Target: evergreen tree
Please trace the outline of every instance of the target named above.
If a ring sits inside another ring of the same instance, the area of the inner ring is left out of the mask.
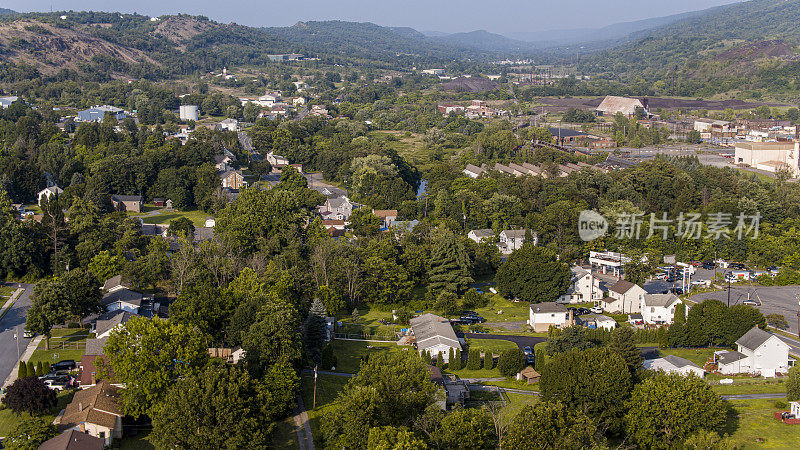
[[[444,370],[444,365],[443,358],[441,352],[438,352],[436,358],[436,367],[441,370]]]
[[[28,361],[27,364],[27,375],[28,377],[32,377],[36,376],[36,369],[34,364],[32,361]]]
[[[37,364],[36,375],[38,376],[42,376],[46,374],[45,369],[46,371],[45,366],[43,361],[39,361]]]
[[[305,341],[307,350],[310,358],[315,364],[319,364],[321,357],[321,351],[326,341],[327,327],[326,321],[327,313],[326,308],[319,298],[315,298],[311,306],[305,325]]]
[[[18,378],[24,378],[28,376],[27,366],[25,362],[21,361],[19,362],[18,373]]]
[[[461,350],[457,348],[454,355],[454,359],[451,359],[450,364],[450,369],[453,370],[460,370],[463,368],[462,365],[462,357]]]
[[[626,363],[633,379],[638,379],[638,375],[641,370],[642,362],[641,351],[635,345],[633,337],[633,330],[626,326],[615,329],[611,338],[610,346],[615,352],[619,354]]]
[[[488,352],[487,351],[484,355],[483,360],[483,368],[487,370],[491,370],[493,367],[493,357],[492,353]]]
[[[453,347],[450,347],[448,353],[448,368],[453,370],[454,366],[455,354]]]
[[[534,368],[537,372],[541,374],[544,369],[545,365],[545,352],[541,347],[535,351],[535,355]]]
[[[479,370],[481,367],[481,363],[480,352],[475,349],[470,349],[468,353],[468,359],[466,368],[469,370]]]
[[[452,231],[445,229],[438,233],[431,255],[429,277],[431,290],[455,292],[459,294],[465,291],[470,283],[474,281],[471,277],[471,262],[464,245]]]

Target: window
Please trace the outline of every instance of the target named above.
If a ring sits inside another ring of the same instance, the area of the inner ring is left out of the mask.
[[[104,439],[105,437],[105,432],[101,431],[97,433],[99,438]]]
[[[655,307],[651,307],[651,313],[654,313],[655,311]]]

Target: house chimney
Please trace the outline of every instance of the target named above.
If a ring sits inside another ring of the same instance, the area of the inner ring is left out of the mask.
[[[96,384],[96,373],[97,372],[93,371],[91,373],[91,384],[94,385]]]
[[[79,411],[82,411],[83,410],[82,403],[83,402],[79,402]]]

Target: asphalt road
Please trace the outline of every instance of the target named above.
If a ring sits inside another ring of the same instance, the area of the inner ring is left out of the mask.
[[[22,287],[26,289],[17,299],[13,305],[0,321],[0,384],[4,382],[12,370],[16,370],[18,362],[17,344],[14,338],[14,335],[18,330],[20,334],[19,350],[20,354],[24,352],[31,339],[26,339],[22,338],[22,332],[26,318],[27,311],[31,305],[31,297],[33,290],[33,285],[12,283],[11,286]]]
[[[765,315],[772,314],[779,314],[784,316],[788,323],[790,333],[797,335],[798,331],[798,297],[800,293],[800,286],[776,286],[772,287],[760,286],[738,286],[732,283],[730,293],[730,304],[732,305],[740,303],[748,298],[760,300],[763,305],[757,308]],[[693,301],[701,301],[707,299],[717,299],[727,304],[728,294],[727,289],[722,291],[699,294],[692,297]]]

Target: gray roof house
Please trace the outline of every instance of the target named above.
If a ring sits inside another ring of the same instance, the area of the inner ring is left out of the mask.
[[[461,344],[452,327],[448,319],[433,314],[427,313],[411,319],[410,324],[416,340],[417,348],[420,353],[427,350],[433,356],[441,353],[444,361],[448,362],[450,348],[461,350]]]
[[[122,309],[118,309],[100,315],[95,322],[94,327],[94,331],[98,339],[106,338],[115,327],[126,323],[132,319],[139,316],[138,314]]]
[[[102,122],[107,114],[114,116],[117,120],[121,120],[125,118],[125,114],[123,110],[113,106],[103,105],[101,106],[97,106],[78,112],[77,117],[77,121],[82,122]]]
[[[126,288],[122,288],[105,294],[102,299],[100,304],[108,311],[112,311],[122,309],[132,312],[138,312],[144,299],[144,295]]]

